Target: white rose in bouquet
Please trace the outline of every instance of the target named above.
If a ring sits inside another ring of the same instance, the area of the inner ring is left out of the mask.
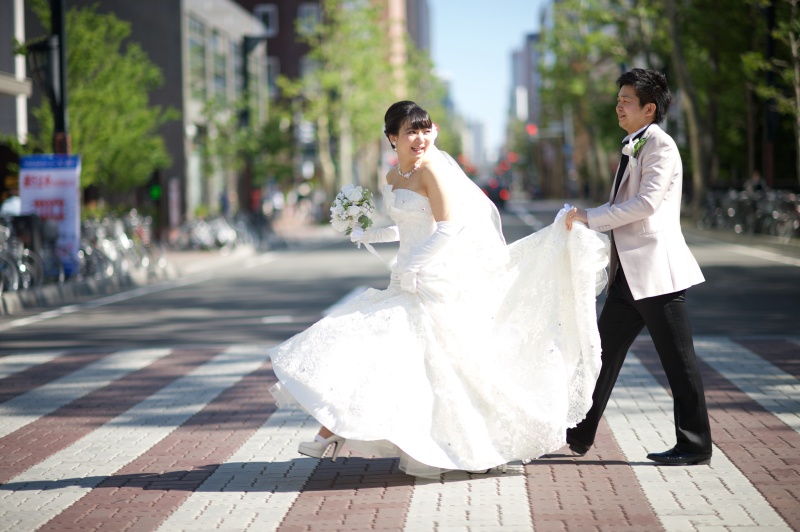
[[[348,200],[352,202],[356,202],[361,199],[363,195],[363,191],[362,187],[358,186],[351,189],[345,192],[345,196]]]
[[[347,210],[347,216],[353,218],[355,221],[359,218],[362,213],[362,212],[361,208],[356,205],[351,205]]]
[[[350,225],[349,221],[347,219],[341,218],[334,216],[331,221],[333,228],[338,232],[344,232],[348,230]]]

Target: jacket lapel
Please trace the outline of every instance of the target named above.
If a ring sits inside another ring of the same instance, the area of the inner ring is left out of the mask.
[[[629,162],[623,175],[620,185],[617,189],[617,196],[631,173],[631,164]],[[652,123],[647,129],[641,138],[649,138],[656,129],[660,129],[658,124]],[[616,199],[614,196],[614,190],[615,186],[612,182],[612,185],[609,202],[610,204],[614,204]],[[646,143],[640,150],[639,158],[637,160],[637,167],[639,167],[641,163],[640,159],[641,157],[641,150],[644,150],[647,145]]]
[[[615,203],[620,191],[622,191],[622,188],[629,176],[631,171],[631,166],[629,163],[621,179],[620,185],[618,189],[617,190],[617,196],[611,199],[611,204]],[[612,193],[613,195],[613,191],[612,189]]]

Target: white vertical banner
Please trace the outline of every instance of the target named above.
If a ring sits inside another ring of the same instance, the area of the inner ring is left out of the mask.
[[[168,180],[168,206],[169,228],[176,228],[180,226],[181,210],[181,184],[179,178],[173,177]]]
[[[45,154],[39,155],[21,156],[20,163],[19,188],[22,214],[36,214],[43,220],[50,219],[58,222],[59,234],[56,245],[68,255],[74,268],[78,268],[78,254],[80,247],[80,185],[81,159],[79,155],[64,155]]]

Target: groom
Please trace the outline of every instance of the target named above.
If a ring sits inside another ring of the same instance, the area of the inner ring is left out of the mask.
[[[671,95],[665,76],[653,70],[634,69],[623,74],[617,81],[619,88],[616,110],[620,126],[629,133],[623,141],[623,154],[612,188],[608,203],[593,209],[574,209],[566,215],[567,229],[577,220],[598,232],[612,231],[608,297],[598,322],[602,353],[602,367],[593,395],[593,405],[585,418],[578,426],[567,431],[567,442],[573,452],[584,456],[594,442],[597,428],[627,353],[639,333],[647,326],[672,390],[677,443],[667,452],[647,454],[647,458],[659,463],[688,465],[711,462],[712,444],[702,382],[696,359],[685,303],[686,289],[704,281],[701,271],[685,242],[680,227],[680,214],[682,183],[682,163],[676,144],[658,125],[664,119],[671,102]]]

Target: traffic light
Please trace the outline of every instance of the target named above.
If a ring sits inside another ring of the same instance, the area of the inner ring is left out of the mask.
[[[161,185],[157,183],[150,186],[148,192],[150,197],[154,202],[158,202],[160,200],[162,192]]]
[[[528,124],[526,127],[526,131],[530,136],[534,136],[538,134],[538,127],[534,124]]]

